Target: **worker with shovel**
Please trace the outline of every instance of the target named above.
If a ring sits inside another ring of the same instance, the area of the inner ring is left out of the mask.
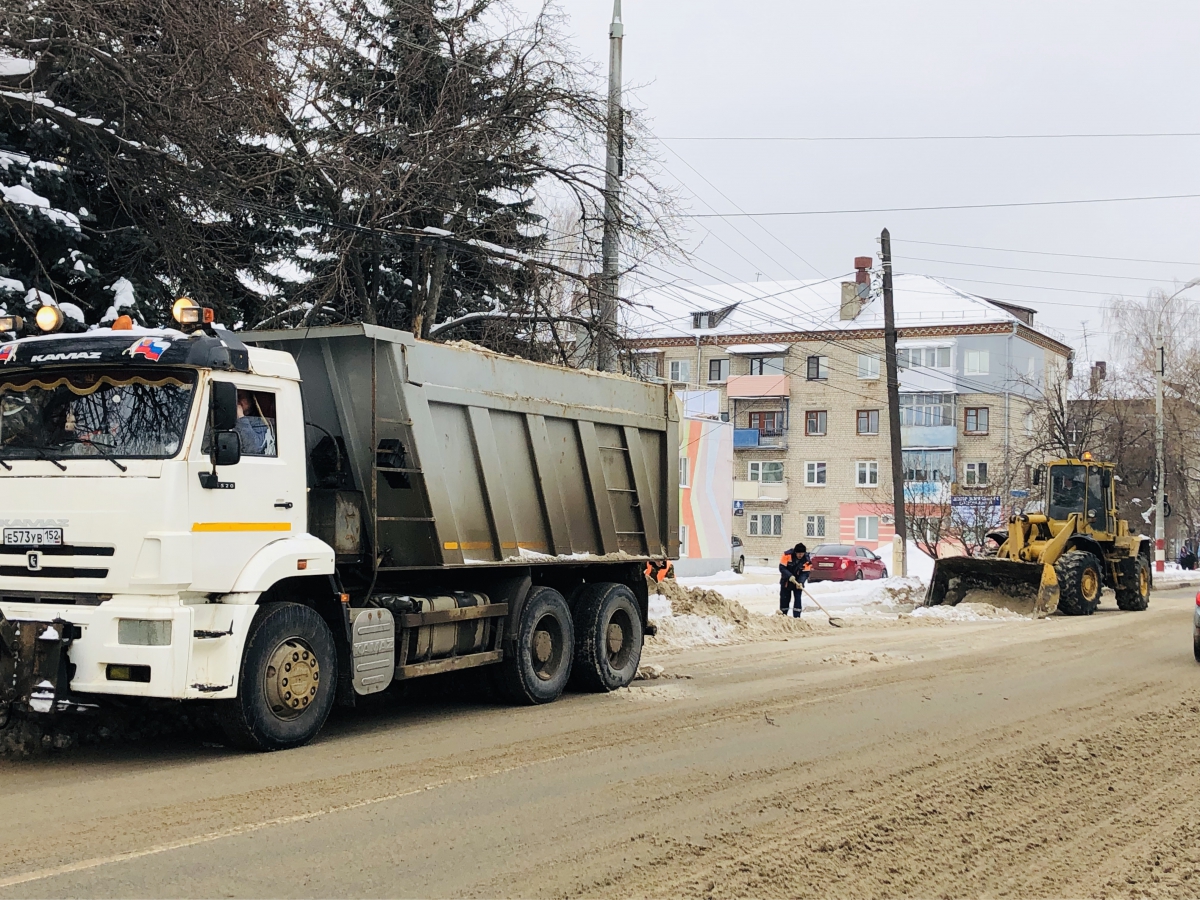
[[[792,608],[792,616],[799,618],[802,612],[802,590],[811,568],[811,561],[806,546],[801,542],[791,549],[784,552],[779,563],[779,569],[781,574],[779,614],[786,616],[789,612],[789,604]]]

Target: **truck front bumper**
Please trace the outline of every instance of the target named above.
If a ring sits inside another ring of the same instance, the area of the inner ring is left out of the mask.
[[[53,606],[49,604],[6,604],[0,615],[0,705],[36,711],[30,702],[47,681],[54,686],[53,712],[97,702],[101,695],[171,699],[223,699],[236,696],[236,678],[245,637],[256,608],[253,604],[226,603],[190,605],[172,598],[119,596],[95,606]],[[122,621],[135,627],[123,634]],[[71,704],[58,703],[68,697]]]

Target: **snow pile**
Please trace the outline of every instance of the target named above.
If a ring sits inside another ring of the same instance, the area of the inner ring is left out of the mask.
[[[665,649],[682,649],[702,645],[718,645],[765,638],[784,638],[811,632],[809,623],[789,617],[754,615],[739,603],[724,596],[719,592],[702,588],[690,588],[676,581],[668,580],[659,585],[650,585],[649,618],[658,630],[648,645]]]
[[[1017,620],[1030,621],[1029,617],[1009,609],[994,606],[987,603],[965,601],[953,606],[916,607],[910,615],[915,618],[937,619],[944,621],[967,622],[975,622],[1005,620]]]
[[[1200,586],[1200,570],[1184,570],[1176,563],[1166,563],[1164,572],[1153,572],[1153,581],[1155,589],[1168,589],[1178,586],[1193,585]]]

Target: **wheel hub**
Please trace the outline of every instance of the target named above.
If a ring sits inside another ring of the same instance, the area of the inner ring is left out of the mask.
[[[306,642],[296,637],[282,642],[270,656],[264,675],[264,686],[270,708],[279,718],[290,719],[298,717],[316,697],[320,678],[320,668],[315,654]]]
[[[533,652],[535,658],[539,664],[544,664],[550,660],[553,652],[553,639],[549,632],[545,630],[539,630],[534,634],[533,647]]]
[[[1099,592],[1099,580],[1096,573],[1093,569],[1087,568],[1082,575],[1080,585],[1081,592],[1086,600],[1090,602],[1095,599]]]
[[[624,630],[620,624],[616,622],[611,622],[607,629],[607,644],[609,653],[615,655],[619,653],[624,645],[625,641],[625,637]]]
[[[1142,596],[1147,596],[1149,593],[1149,577],[1147,569],[1143,567],[1139,567],[1139,591]]]

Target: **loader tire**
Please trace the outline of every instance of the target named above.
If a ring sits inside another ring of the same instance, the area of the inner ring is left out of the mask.
[[[614,583],[587,584],[578,593],[575,614],[576,648],[572,672],[572,686],[580,690],[595,692],[609,692],[629,685],[637,674],[643,643],[643,625],[634,595],[626,585]]]
[[[1147,609],[1149,603],[1150,587],[1150,566],[1145,557],[1138,555],[1133,561],[1129,571],[1123,571],[1120,583],[1116,592],[1116,601],[1119,609],[1129,611],[1143,611]]]
[[[510,702],[520,705],[532,705],[552,702],[560,697],[570,677],[574,652],[574,628],[569,607],[561,594],[552,588],[535,585],[528,594],[515,630],[514,652],[506,656],[498,668],[501,691]]]
[[[1095,555],[1084,551],[1072,550],[1063,555],[1055,567],[1060,590],[1058,609],[1066,615],[1072,616],[1093,614],[1099,605],[1103,584],[1102,567]]]
[[[293,603],[265,603],[256,613],[244,648],[237,685],[238,697],[220,702],[220,721],[228,741],[238,748],[255,751],[273,751],[299,747],[311,740],[322,728],[334,704],[337,682],[337,655],[332,633],[323,618],[309,607]]]

